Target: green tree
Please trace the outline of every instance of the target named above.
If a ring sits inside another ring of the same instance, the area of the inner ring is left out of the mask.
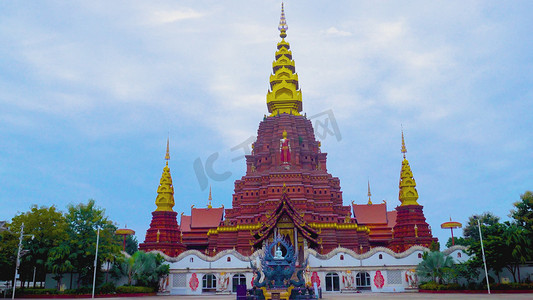
[[[441,252],[437,251],[431,251],[423,253],[423,259],[417,267],[417,273],[420,277],[424,278],[428,278],[437,283],[441,283],[443,279],[448,277],[452,269],[454,262],[452,257],[448,256]]]
[[[65,217],[55,206],[47,207],[44,206],[40,207],[33,205],[29,211],[19,214],[12,219],[11,227],[12,233],[20,232],[20,227],[24,222],[24,233],[33,235],[34,239],[23,239],[23,248],[28,251],[21,259],[21,264],[19,269],[20,277],[23,281],[30,281],[33,279],[34,269],[35,267],[36,280],[40,281],[44,281],[47,272],[45,264],[49,255],[49,251],[54,247],[58,246],[61,241],[67,238]]]
[[[51,249],[50,249],[48,258],[46,264],[47,268],[54,274],[53,278],[57,281],[57,289],[60,290],[62,281],[63,274],[70,272],[74,270],[74,266],[71,260],[72,258],[70,244],[68,241],[64,241],[59,245]]]
[[[533,233],[533,192],[527,191],[520,196],[521,200],[513,204],[515,209],[511,210],[511,216],[516,222],[520,226],[526,229],[529,233]]]
[[[138,251],[138,241],[136,237],[134,236],[129,235],[126,239],[126,251],[129,255],[133,255],[134,253]]]
[[[514,282],[521,282],[519,265],[526,263],[531,256],[532,250],[531,251],[532,244],[531,239],[528,237],[526,229],[520,226],[506,222],[505,225],[502,237],[506,248],[504,249],[505,253],[505,266],[513,275]]]
[[[114,278],[128,277],[128,285],[131,285],[135,281],[137,285],[144,286],[157,287],[159,281],[162,276],[169,274],[169,265],[163,264],[164,260],[161,255],[152,253],[146,253],[142,251],[138,251],[129,257],[124,257],[114,265],[111,271]]]
[[[490,212],[486,212],[480,215],[474,215],[470,217],[468,223],[463,229],[463,236],[467,239],[471,239],[479,242],[479,231],[478,226],[477,219],[479,219],[481,226],[485,225],[490,226],[499,223],[500,218],[496,216]]]
[[[468,247],[470,245],[470,241],[468,239],[461,237],[454,237],[454,241],[455,245],[460,245]],[[446,243],[446,247],[448,248],[452,247],[452,238],[450,237]]]
[[[79,274],[78,285],[88,285],[92,280],[92,276],[94,269],[94,263],[97,235],[97,229],[100,228],[100,232],[98,256],[97,270],[101,269],[102,263],[106,261],[113,262],[117,256],[119,256],[122,248],[120,238],[115,235],[116,227],[105,215],[105,210],[95,206],[95,201],[91,199],[86,204],[70,205],[66,215],[66,219],[68,226],[67,230],[70,250],[69,259],[77,273]]]
[[[18,237],[9,230],[0,232],[0,280],[4,281],[13,280],[14,273],[15,267],[15,261],[17,253],[18,241]]]

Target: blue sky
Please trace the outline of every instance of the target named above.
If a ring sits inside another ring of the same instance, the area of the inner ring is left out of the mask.
[[[1,1],[0,10],[0,220],[7,220],[36,204],[61,208],[93,198],[118,225],[134,229],[142,242],[155,208],[156,191],[164,164],[166,140],[170,135],[172,172],[177,212],[190,213],[190,205],[206,206],[209,188],[201,188],[193,162],[219,153],[213,169],[218,173],[228,172],[228,178],[206,177],[213,190],[213,205],[230,207],[234,181],[244,174],[243,150],[230,150],[255,135],[259,123],[266,111],[266,93],[277,41],[280,1],[27,1],[23,2]],[[366,203],[367,179],[371,184],[374,204],[386,200],[391,211],[398,203],[398,185],[401,162],[401,125],[405,133],[408,155],[428,222],[442,243],[450,234],[439,226],[450,218],[464,223],[469,215],[489,211],[505,219],[522,192],[533,189],[533,38],[532,3],[527,1],[400,1],[292,1],[285,4],[290,42],[304,100],[304,112],[311,116],[331,109],[343,138],[327,136],[322,140],[322,152],[328,152],[328,172],[340,178],[345,203]]]

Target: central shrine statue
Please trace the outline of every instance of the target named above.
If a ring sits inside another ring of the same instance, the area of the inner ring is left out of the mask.
[[[291,151],[290,141],[287,137],[287,133],[284,129],[282,139],[280,139],[280,156],[281,164],[287,165],[290,164],[291,159],[291,155],[290,151]]]

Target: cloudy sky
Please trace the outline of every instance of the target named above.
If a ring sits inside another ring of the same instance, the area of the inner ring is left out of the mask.
[[[142,242],[155,208],[156,191],[163,167],[166,141],[170,135],[171,158],[170,165],[175,188],[176,212],[190,213],[190,206],[206,206],[209,186],[213,187],[213,205],[231,207],[233,182],[244,174],[243,150],[238,146],[253,137],[266,110],[266,93],[277,41],[280,1],[1,1],[0,9],[0,220],[7,220],[35,205],[66,207],[93,198],[119,226],[133,228]],[[490,211],[505,219],[522,192],[533,189],[533,22],[531,1],[465,1],[294,1],[285,4],[289,37],[304,99],[304,112],[311,116],[330,111],[342,135],[322,137],[322,150],[328,153],[328,170],[340,179],[345,203],[366,203],[367,179],[371,183],[374,203],[386,200],[390,210],[396,207],[401,160],[401,128],[403,124],[410,163],[427,220],[442,243],[450,236],[439,225],[450,218],[464,223],[470,215]],[[213,167],[218,177],[204,169],[206,158],[218,155]]]

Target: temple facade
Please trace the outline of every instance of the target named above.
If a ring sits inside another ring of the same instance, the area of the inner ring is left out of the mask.
[[[231,209],[212,207],[210,189],[208,206],[204,208],[191,207],[190,215],[182,212],[178,226],[177,213],[173,211],[174,201],[172,181],[168,164],[169,155],[167,142],[167,163],[163,171],[152,221],[140,249],[146,251],[160,251],[169,260],[173,281],[165,288],[173,294],[197,294],[202,292],[229,291],[238,284],[246,284],[250,288],[252,272],[247,265],[261,254],[266,243],[281,235],[293,246],[301,263],[305,259],[309,260],[309,283],[321,282],[326,291],[361,288],[378,291],[389,285],[399,291],[413,285],[413,274],[409,275],[431,243],[437,241],[425,219],[422,206],[418,204],[418,194],[413,173],[406,157],[405,141],[402,130],[402,160],[399,182],[399,204],[395,209],[387,210],[387,203],[372,204],[369,182],[368,203],[345,205],[339,179],[327,171],[327,154],[321,151],[321,143],[316,138],[311,121],[303,113],[302,92],[299,87],[298,77],[289,44],[286,40],[288,29],[282,5],[279,29],[281,41],[277,45],[266,103],[268,112],[260,122],[256,140],[253,144],[251,154],[246,156],[246,173],[235,183]],[[459,253],[461,249],[457,248],[449,253]]]

